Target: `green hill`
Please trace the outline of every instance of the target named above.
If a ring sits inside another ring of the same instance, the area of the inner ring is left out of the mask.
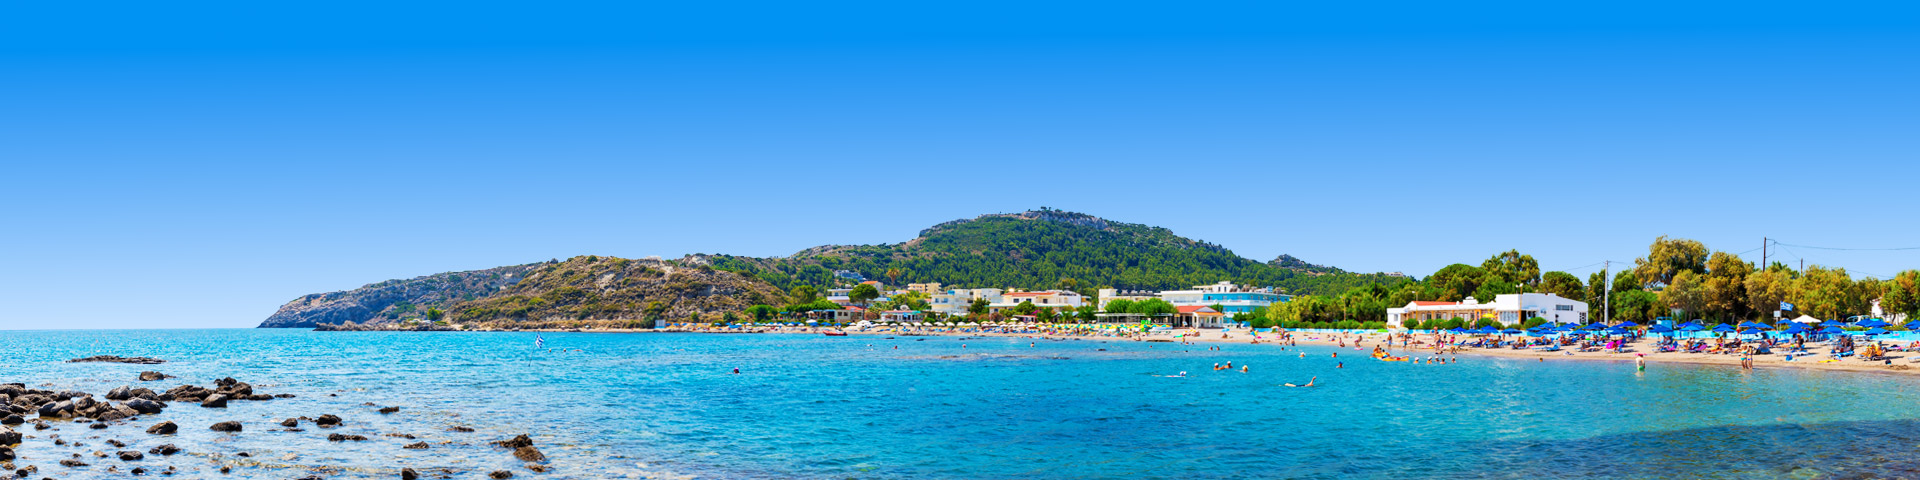
[[[1279,287],[1291,293],[1336,293],[1367,283],[1395,283],[1405,279],[1379,274],[1357,274],[1310,264],[1285,254],[1269,264],[1241,257],[1222,246],[1181,237],[1164,228],[1112,221],[1080,213],[1045,209],[1014,214],[996,214],[938,224],[921,232],[918,237],[900,244],[814,247],[784,258],[760,258],[717,255],[708,258],[713,267],[755,276],[785,290],[798,285],[824,286],[848,283],[833,273],[842,269],[893,285],[933,282],[955,287],[1071,288],[1079,291],[1111,286],[1126,289],[1179,289],[1226,280],[1242,284]]]

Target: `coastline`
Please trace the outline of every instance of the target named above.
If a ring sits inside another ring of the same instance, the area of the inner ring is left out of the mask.
[[[1626,344],[1625,353],[1560,351],[1553,352],[1501,349],[1463,349],[1448,352],[1444,356],[1468,356],[1522,359],[1631,362],[1642,352],[1650,365],[1669,363],[1739,367],[1741,356],[1734,354],[1656,352],[1644,351],[1645,338]],[[844,330],[851,336],[915,336],[1027,338],[1060,340],[1079,339],[1099,339],[1115,341],[1138,341],[1254,344],[1255,338],[1246,332],[1228,331],[1223,339],[1217,330],[1204,331],[1201,335],[1179,338],[1162,334],[1128,337],[1038,332],[955,332],[935,329],[911,331],[874,331]],[[1800,356],[1791,361],[1778,354],[1756,355],[1753,360],[1755,368],[1770,368],[1912,375],[1920,375],[1920,368],[1912,368],[1911,363],[1920,363],[1920,355],[1897,352],[1889,356],[1893,364],[1852,359],[1825,362],[1822,354]],[[531,329],[507,330],[419,330],[423,332],[459,333],[577,333],[602,334],[665,333],[821,335],[818,330],[804,326],[738,330],[659,329]],[[1340,337],[1320,332],[1294,333],[1294,344],[1339,347]],[[1368,348],[1383,341],[1383,333],[1341,334],[1350,343],[1357,337]],[[1415,347],[1410,354],[1415,357],[1432,356],[1432,350]],[[331,332],[417,332],[413,330],[339,330]],[[1273,345],[1270,334],[1265,334],[1258,345]],[[1815,353],[1824,347],[1813,347]]]

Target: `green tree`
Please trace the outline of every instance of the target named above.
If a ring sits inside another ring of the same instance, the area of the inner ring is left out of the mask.
[[[812,303],[819,298],[819,293],[816,287],[809,285],[800,285],[792,288],[789,295],[791,304],[808,304]]]
[[[1133,307],[1134,313],[1151,316],[1168,315],[1176,313],[1177,309],[1174,305],[1162,299],[1156,298],[1152,298],[1135,303]]]
[[[1888,315],[1901,314],[1906,314],[1910,320],[1920,319],[1920,271],[1914,270],[1907,270],[1899,273],[1885,285],[1885,294],[1881,300],[1881,307]]]
[[[1009,309],[1014,315],[1034,315],[1039,308],[1030,301],[1023,301]]]
[[[427,313],[426,316],[429,321],[438,321],[445,317],[445,312],[437,308],[430,308]]]
[[[1723,252],[1714,252],[1707,264],[1707,273],[1702,283],[1706,292],[1703,310],[1709,315],[1719,319],[1742,319],[1751,317],[1745,281],[1754,271],[1752,264],[1744,261],[1736,255]]]
[[[1704,283],[1705,279],[1703,275],[1690,271],[1683,270],[1673,277],[1668,285],[1658,293],[1661,303],[1668,308],[1685,312],[1684,318],[1697,318],[1707,304],[1709,293]]]
[[[746,312],[757,321],[763,322],[771,320],[774,316],[776,312],[774,308],[768,305],[758,304],[748,308]]]
[[[1083,306],[1076,309],[1076,316],[1079,321],[1091,323],[1098,320],[1097,315],[1098,311],[1097,307],[1090,306]]]
[[[878,289],[871,284],[863,283],[852,288],[848,294],[849,300],[854,303],[865,304],[880,296]]]
[[[975,298],[970,304],[968,309],[969,313],[977,315],[985,315],[989,313],[991,303],[987,300],[983,298]]]
[[[899,278],[904,274],[899,268],[888,268],[885,273],[885,275],[889,280],[889,284],[899,286]]]
[[[1427,281],[1440,289],[1439,299],[1443,301],[1458,301],[1474,294],[1485,276],[1485,272],[1479,268],[1463,264],[1454,264],[1443,268],[1429,277]]]
[[[1650,246],[1648,256],[1635,259],[1634,273],[1642,284],[1669,284],[1675,276],[1684,271],[1701,273],[1706,271],[1709,253],[1705,245],[1698,241],[1661,236]]]
[[[1108,302],[1105,306],[1105,311],[1109,313],[1131,313],[1135,303],[1131,300],[1125,299],[1116,299]]]
[[[1656,294],[1642,290],[1631,290],[1622,292],[1614,292],[1612,296],[1613,300],[1612,322],[1631,321],[1644,324],[1656,317],[1657,311],[1660,307],[1660,301]]]
[[[1531,286],[1536,284],[1540,281],[1541,273],[1538,263],[1533,257],[1519,253],[1517,250],[1510,250],[1494,256],[1483,262],[1481,269],[1508,282],[1516,282]]]
[[[1564,298],[1580,301],[1586,301],[1586,291],[1578,278],[1568,273],[1559,271],[1551,271],[1543,274],[1538,288],[1541,292],[1554,294]]]

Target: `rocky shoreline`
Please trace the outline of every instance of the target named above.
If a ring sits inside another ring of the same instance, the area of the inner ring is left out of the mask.
[[[152,475],[202,479],[207,472],[230,474],[236,469],[263,466],[249,450],[223,451],[219,444],[183,447],[170,442],[143,450],[131,444],[173,440],[186,428],[201,428],[233,437],[263,430],[234,420],[213,422],[204,427],[183,426],[167,419],[169,410],[187,404],[206,409],[227,409],[231,402],[266,402],[297,397],[293,394],[260,392],[251,384],[227,376],[205,386],[184,383],[160,392],[130,384],[113,388],[98,396],[84,391],[29,388],[27,383],[0,383],[0,480],[54,479],[67,474],[92,478],[103,473],[111,477]],[[530,436],[524,434],[486,444],[519,461],[528,473],[548,472],[547,459]],[[304,432],[303,425],[328,431],[349,424],[349,420],[330,413],[313,416],[292,416],[263,431]],[[422,478],[453,478],[482,473],[471,469],[398,466],[386,472],[407,480]],[[369,441],[366,435],[331,432],[323,437],[330,443]],[[312,465],[300,480],[320,480],[341,468]],[[139,373],[139,381],[156,381],[174,377],[152,371]],[[398,447],[412,452],[436,448],[422,440]],[[514,478],[513,470],[491,470],[484,473],[490,479]],[[377,415],[391,415],[402,411],[399,405],[376,408]],[[475,428],[455,425],[444,430],[454,433],[475,433]],[[387,433],[385,437],[415,440],[415,434]],[[197,466],[177,462],[196,459],[210,463]],[[50,450],[64,455],[48,456]],[[85,428],[75,433],[67,428]],[[160,439],[129,437],[143,435]],[[152,364],[140,361],[119,363]],[[123,357],[101,356],[90,359]]]

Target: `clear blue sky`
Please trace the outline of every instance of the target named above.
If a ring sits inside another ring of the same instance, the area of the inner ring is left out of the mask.
[[[7,206],[0,242],[0,328],[251,327],[292,297],[389,279],[582,255],[785,254],[819,244],[900,242],[938,221],[1047,206],[1165,227],[1263,261],[1283,253],[1352,270],[1426,273],[1514,247],[1583,277],[1601,260],[1632,260],[1658,234],[1695,238],[1728,252],[1756,249],[1765,235],[1799,246],[1920,247],[1913,188],[1920,175],[1920,12],[1899,2],[966,2],[676,2],[672,4],[545,2],[131,2],[121,5],[15,2],[0,8],[0,198]],[[1883,276],[1920,265],[1920,251],[1851,252],[1790,247],[1786,256]]]

